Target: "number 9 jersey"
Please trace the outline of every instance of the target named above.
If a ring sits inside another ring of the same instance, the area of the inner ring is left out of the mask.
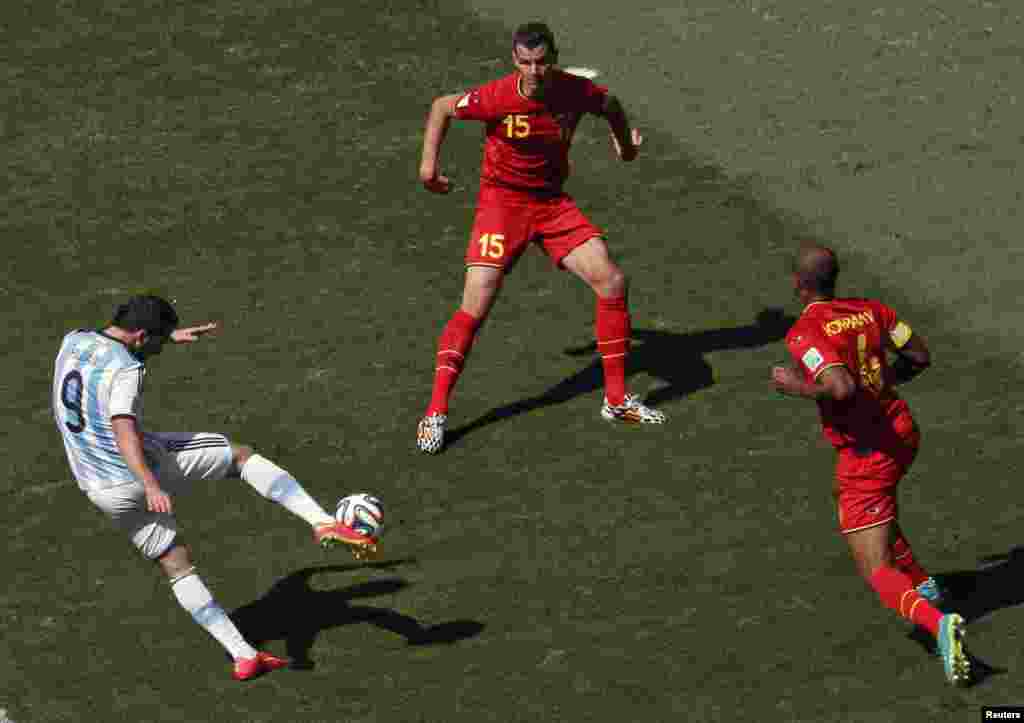
[[[895,392],[888,380],[887,348],[902,348],[910,339],[912,332],[909,326],[898,320],[895,310],[880,302],[866,299],[834,299],[809,303],[786,337],[787,348],[808,381],[818,381],[825,370],[844,365],[856,382],[857,390],[850,400],[841,402],[828,399],[818,401],[824,435],[837,448],[853,446],[880,449],[890,446],[894,435],[904,438],[913,424],[907,404]]]
[[[76,330],[65,336],[56,359],[53,383],[52,406],[55,421],[61,434],[71,470],[83,491],[101,490],[136,481],[120,451],[114,435],[111,421],[114,416],[131,416],[141,421],[141,399],[145,365],[123,343],[98,331]]]

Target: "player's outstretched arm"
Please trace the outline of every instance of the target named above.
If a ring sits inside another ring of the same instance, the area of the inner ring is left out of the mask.
[[[161,488],[158,480],[146,461],[143,452],[143,442],[134,416],[115,416],[111,421],[115,439],[129,469],[137,479],[143,484],[147,501],[147,507],[150,511],[169,513],[173,511],[170,498]]]
[[[192,343],[196,341],[204,335],[216,329],[219,325],[215,322],[210,322],[202,325],[173,330],[169,340],[177,344]]]
[[[619,158],[626,162],[632,161],[638,156],[638,149],[644,140],[638,129],[631,128],[627,114],[623,106],[616,96],[608,95],[605,100],[603,115],[610,127],[612,144]]]
[[[438,170],[440,150],[455,112],[455,106],[460,96],[455,94],[438,97],[432,103],[425,127],[419,177],[425,188],[436,193],[448,193],[451,189],[450,179],[440,174]]]

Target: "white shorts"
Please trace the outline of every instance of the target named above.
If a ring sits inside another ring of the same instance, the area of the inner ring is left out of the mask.
[[[173,497],[187,493],[194,482],[224,479],[232,470],[233,458],[230,443],[224,435],[208,433],[147,433],[143,434],[145,457],[164,491]],[[177,524],[173,514],[151,512],[147,508],[144,486],[139,482],[133,482],[106,489],[87,492],[88,498],[113,521],[116,526],[129,534],[135,546],[149,559],[159,558],[173,546],[177,533]]]

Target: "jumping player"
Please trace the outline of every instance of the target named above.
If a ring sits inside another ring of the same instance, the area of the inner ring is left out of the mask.
[[[375,552],[376,540],[362,535],[334,520],[290,474],[247,446],[232,442],[221,434],[157,433],[143,431],[141,413],[145,359],[160,353],[165,342],[192,343],[217,327],[213,323],[178,330],[178,316],[169,302],[156,296],[135,296],[117,308],[110,324],[103,330],[74,330],[65,336],[56,359],[52,400],[54,419],[61,434],[70,467],[83,493],[129,537],[138,550],[162,568],[180,605],[223,646],[234,661],[233,677],[243,681],[286,665],[287,661],[256,650],[246,641],[199,577],[178,532],[171,499],[196,484],[228,478],[241,478],[263,496],[279,504],[314,527],[314,540],[323,547],[347,545],[358,559]]]
[[[805,310],[786,336],[787,347],[800,372],[784,367],[773,367],[771,380],[781,393],[816,400],[825,436],[838,451],[834,488],[840,531],[845,537],[859,573],[878,594],[883,604],[935,635],[949,683],[963,687],[971,681],[970,661],[964,650],[965,622],[959,614],[944,614],[935,607],[941,596],[937,584],[917,562],[897,520],[897,485],[911,465],[918,451],[920,434],[907,404],[892,387],[913,378],[931,364],[927,344],[888,306],[875,300],[834,297],[839,266],[833,250],[807,243],[798,255],[793,277],[795,290]],[[894,353],[895,361],[890,367],[886,354]]]
[[[480,327],[496,299],[506,274],[531,242],[540,245],[557,267],[569,270],[590,286],[596,294],[596,336],[605,378],[605,396],[600,415],[607,421],[635,424],[664,424],[665,414],[648,407],[625,389],[625,373],[631,328],[625,275],[610,258],[601,230],[591,223],[562,188],[569,173],[569,147],[583,114],[602,116],[609,124],[613,146],[621,161],[634,161],[643,137],[631,126],[621,103],[605,88],[556,68],[558,52],[552,31],[541,22],[522,25],[512,37],[513,73],[465,93],[442,96],[434,100],[426,124],[419,176],[425,188],[441,195],[451,190],[450,180],[439,172],[439,153],[452,119],[483,122],[486,130],[478,204],[465,261],[467,269],[462,303],[440,334],[432,397],[417,430],[417,447],[425,453],[437,453],[443,446],[450,397]]]

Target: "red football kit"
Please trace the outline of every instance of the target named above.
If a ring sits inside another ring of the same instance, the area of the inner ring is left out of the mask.
[[[888,344],[901,349],[913,334],[910,327],[898,319],[893,309],[879,302],[865,299],[835,299],[810,303],[787,334],[786,341],[790,353],[808,381],[817,381],[823,372],[832,367],[845,366],[856,382],[856,391],[850,400],[839,402],[829,399],[817,400],[824,435],[838,450],[837,468],[839,526],[844,534],[886,523],[897,517],[896,485],[913,462],[918,449],[920,436],[908,406],[896,393],[890,384],[886,351]]]
[[[485,122],[485,139],[478,204],[466,258],[466,264],[507,269],[531,242],[539,242],[557,265],[574,248],[602,233],[578,208],[572,198],[561,190],[569,172],[569,149],[577,126],[584,113],[601,114],[608,90],[587,79],[552,69],[542,100],[532,99],[521,94],[518,72],[493,81],[462,95],[456,104],[455,118]]]

